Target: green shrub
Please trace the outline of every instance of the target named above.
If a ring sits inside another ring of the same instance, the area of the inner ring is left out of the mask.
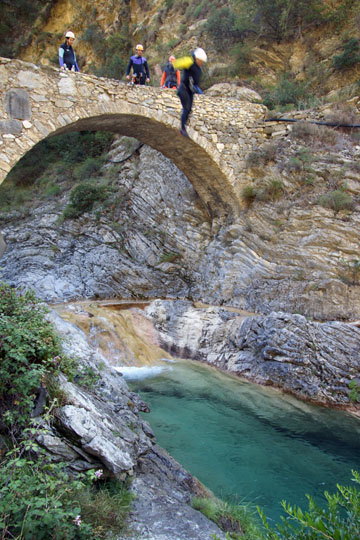
[[[19,457],[19,452],[14,451],[8,455],[8,459],[0,468],[0,496],[1,500],[0,525],[3,539],[35,540],[86,540],[93,537],[91,526],[83,522],[78,526],[79,520],[75,517],[81,515],[81,510],[76,500],[76,496],[84,489],[86,477],[79,475],[77,480],[70,480],[68,474],[64,473],[65,464],[52,464],[47,461],[44,455],[40,453],[35,461],[29,458]]]
[[[327,503],[327,508],[324,509],[317,505],[313,498],[308,495],[309,507],[308,511],[303,511],[300,507],[292,506],[284,501],[281,503],[287,517],[282,517],[282,523],[277,525],[275,529],[270,527],[262,510],[258,508],[261,517],[265,528],[265,540],[322,540],[326,539],[333,540],[354,540],[360,537],[360,493],[358,485],[360,482],[359,472],[352,471],[353,476],[352,481],[357,485],[347,487],[337,484],[338,492],[332,495],[327,492],[324,493]]]
[[[83,214],[83,213],[91,211],[95,202],[102,201],[106,198],[106,188],[103,186],[98,186],[91,182],[85,182],[74,187],[70,193],[70,201],[62,213],[65,218],[76,218]]]
[[[243,188],[241,193],[242,197],[247,205],[251,205],[256,198],[257,192],[256,188],[252,185],[248,185]]]
[[[351,402],[355,403],[360,402],[360,384],[358,380],[352,380],[349,384],[350,393],[349,394],[349,398]],[[360,269],[360,261],[358,261],[359,263],[359,271]]]
[[[116,480],[98,482],[103,472],[90,470],[85,474],[69,475],[66,463],[52,463],[50,457],[36,444],[36,438],[41,430],[39,426],[52,421],[51,410],[66,398],[56,383],[56,376],[61,370],[70,380],[74,379],[77,366],[73,361],[61,356],[59,340],[52,326],[45,318],[48,309],[30,292],[21,293],[5,284],[0,284],[0,428],[2,447],[0,470],[0,527],[2,540],[89,540],[108,540],[110,533],[117,534],[124,529],[126,516],[132,497],[123,483]],[[53,400],[44,417],[37,423],[31,418],[37,391],[45,385]],[[77,373],[84,385],[94,384],[95,373],[86,368]],[[8,451],[4,456],[4,446]]]
[[[233,43],[239,33],[235,27],[236,21],[236,15],[229,7],[224,7],[217,9],[212,13],[208,19],[205,27],[215,46],[218,51],[223,51]]]
[[[95,132],[81,131],[57,136],[41,141],[30,150],[13,168],[7,176],[7,181],[17,186],[30,186],[37,182],[39,178],[43,175],[48,167],[61,160],[62,168],[57,174],[63,174],[71,177],[71,172],[70,164],[77,164],[85,159],[98,158],[110,149],[114,135],[108,132]]]
[[[126,519],[134,496],[129,492],[127,484],[114,479],[110,479],[97,484],[95,490],[89,486],[78,494],[77,499],[81,507],[81,515],[87,523],[91,523],[94,531],[99,538],[108,538],[107,531],[119,532],[123,531],[126,526]]]
[[[263,92],[264,96],[263,103],[270,109],[274,109],[278,106],[283,106],[291,104],[292,106],[296,106],[298,102],[307,96],[308,91],[306,82],[301,82],[297,81],[287,74],[285,74],[271,91]]]
[[[353,210],[355,204],[351,196],[346,193],[343,189],[337,189],[329,192],[319,197],[318,204],[326,208],[330,208],[337,212],[344,210]]]
[[[75,166],[73,174],[76,179],[81,181],[84,180],[88,180],[92,177],[96,176],[96,175],[104,162],[100,157],[88,157],[80,164]]]
[[[261,187],[257,190],[256,197],[259,200],[265,202],[270,201],[274,201],[280,199],[284,192],[284,187],[282,181],[276,178],[273,178],[264,182]]]
[[[96,22],[89,25],[84,32],[82,36],[83,40],[87,42],[94,49],[96,54],[100,59],[100,63],[91,64],[90,71],[98,76],[112,78],[119,80],[124,76],[131,51],[131,41],[129,35],[129,30],[126,23],[122,25],[120,32],[115,32],[104,40],[103,30],[99,24]]]
[[[350,38],[346,43],[343,48],[343,52],[339,55],[333,58],[333,66],[338,70],[342,70],[351,67],[355,66],[356,64],[360,62],[360,49],[359,40],[355,38]]]
[[[297,0],[296,2],[292,0],[236,0],[235,3],[239,14],[238,23],[238,28],[243,31],[247,30],[280,41],[294,36],[302,29],[321,24],[328,20],[329,14],[326,3],[322,0]]]
[[[0,284],[0,410],[0,414],[3,420],[3,424],[13,437],[29,420],[36,394],[47,372],[55,370],[61,361],[60,342],[51,324],[45,320],[46,308],[35,296],[32,292],[19,292],[5,284]]]

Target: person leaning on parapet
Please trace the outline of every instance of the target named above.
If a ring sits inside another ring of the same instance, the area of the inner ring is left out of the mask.
[[[174,69],[184,69],[180,85],[178,92],[177,92],[182,105],[181,124],[180,134],[188,138],[188,134],[186,128],[186,124],[192,109],[194,93],[202,94],[203,93],[199,86],[202,72],[201,67],[204,62],[207,62],[207,56],[205,52],[202,48],[197,48],[193,53],[192,51],[191,56],[183,57],[173,62]]]
[[[171,55],[169,58],[169,60],[164,69],[161,80],[160,85],[161,88],[178,88],[180,84],[180,71],[174,69],[173,64],[175,60],[175,56]]]
[[[77,72],[80,71],[76,60],[76,56],[74,51],[72,45],[75,40],[75,36],[73,32],[67,31],[65,35],[65,41],[59,48],[59,59],[60,69],[64,70],[68,69],[69,70],[73,70]]]
[[[143,51],[143,46],[139,43],[136,47],[136,54],[131,57],[127,67],[126,74],[126,78],[130,81],[130,74],[131,68],[133,69],[132,82],[135,84],[145,85],[145,82],[150,82],[150,75],[148,66],[146,58],[142,57]]]

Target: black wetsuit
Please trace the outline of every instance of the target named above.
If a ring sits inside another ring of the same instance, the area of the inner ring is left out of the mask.
[[[79,68],[77,64],[76,57],[75,53],[71,45],[68,45],[65,41],[59,48],[59,60],[61,68],[64,64],[70,71],[74,65],[75,71],[79,71]]]
[[[133,55],[130,59],[128,66],[127,65],[126,75],[130,75],[131,66],[133,70],[134,83],[137,84],[145,85],[146,78],[150,78],[149,70],[146,58],[137,55]]]
[[[178,84],[177,79],[176,71],[171,63],[168,63],[165,67],[164,72],[165,70],[165,81],[164,86],[167,88],[171,88],[175,87],[176,88]]]
[[[201,68],[197,65],[195,61],[195,56],[194,59],[194,63],[188,69],[184,69],[181,82],[179,88],[178,93],[183,109],[181,117],[181,126],[184,130],[186,123],[191,111],[193,102],[193,97],[197,90],[195,87],[198,87],[201,79],[202,72]]]

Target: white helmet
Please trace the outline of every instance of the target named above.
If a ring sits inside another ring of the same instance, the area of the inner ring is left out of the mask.
[[[65,35],[66,38],[71,38],[75,39],[75,36],[73,32],[69,31],[67,31]]]
[[[195,48],[194,54],[195,58],[200,60],[204,62],[207,62],[207,56],[205,52],[202,48],[197,48],[196,50]]]

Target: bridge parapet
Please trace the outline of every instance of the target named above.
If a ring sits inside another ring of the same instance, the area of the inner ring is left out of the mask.
[[[266,137],[262,123],[266,109],[261,105],[227,98],[196,96],[188,131],[191,138],[182,138],[179,132],[181,105],[174,91],[150,87],[130,86],[122,82],[74,72],[64,72],[52,67],[38,66],[18,60],[0,59],[0,184],[20,158],[42,139],[57,134],[80,130],[107,130],[134,137],[160,151],[174,162],[190,180],[205,203],[214,211],[237,211],[241,204],[241,190],[245,181],[244,167],[247,154]]]

